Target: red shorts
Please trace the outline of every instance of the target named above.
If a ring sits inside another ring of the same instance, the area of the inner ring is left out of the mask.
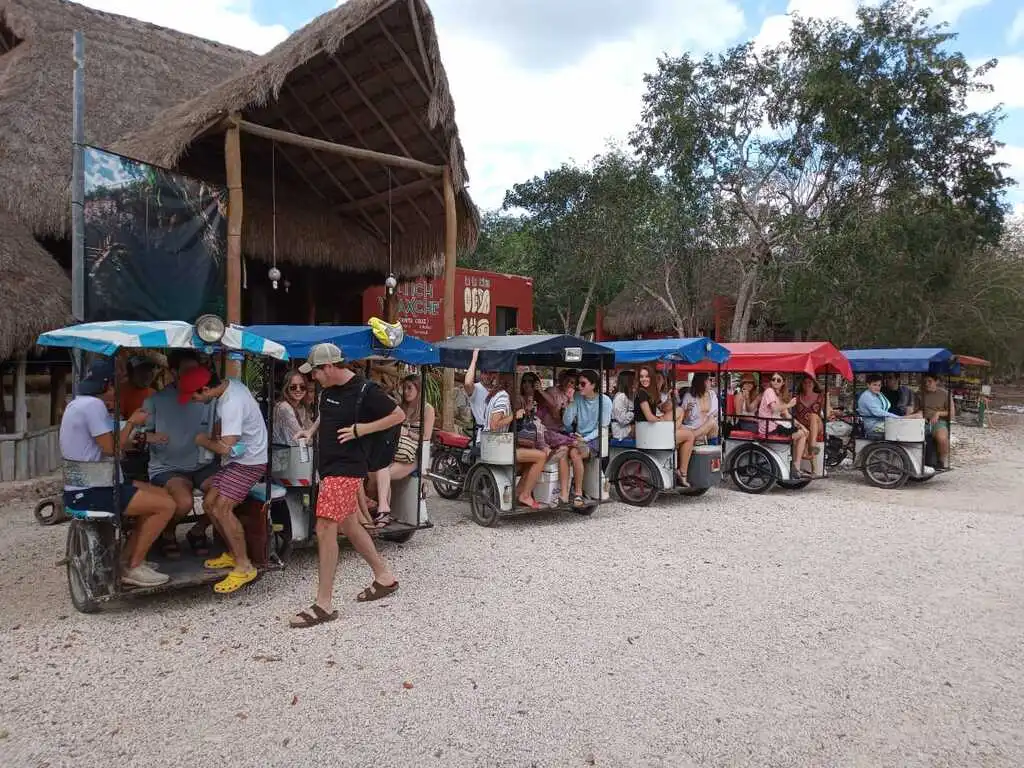
[[[340,523],[358,511],[358,492],[363,483],[363,479],[353,477],[331,476],[320,479],[316,505],[316,516]]]

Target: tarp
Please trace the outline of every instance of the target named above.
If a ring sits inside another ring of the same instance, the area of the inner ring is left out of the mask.
[[[609,347],[569,335],[516,335],[512,336],[456,336],[439,343],[441,366],[462,369],[468,368],[474,350],[480,350],[478,370],[514,372],[516,365],[530,365],[569,368],[611,368],[614,364],[614,353]],[[583,360],[578,362],[565,361],[564,354],[565,349],[581,349]]]
[[[339,347],[347,360],[362,360],[372,358],[386,358],[412,365],[437,365],[439,361],[438,350],[430,344],[415,337],[406,335],[398,347],[389,349],[379,343],[369,326],[321,326],[299,325],[252,325],[249,330],[281,344],[292,358],[305,360],[311,347],[319,343],[333,343]]]
[[[805,373],[812,376],[820,374],[838,374],[848,380],[854,378],[849,362],[837,348],[829,342],[819,341],[804,342],[772,342],[726,343],[722,344],[729,353],[729,358],[720,365],[721,370],[733,372],[760,372]],[[684,364],[676,367],[689,371],[715,371],[719,365],[709,362],[694,364]]]
[[[955,374],[959,372],[959,364],[950,350],[942,348],[884,348],[880,349],[855,349],[843,350],[842,354],[848,358],[854,373],[921,373],[930,372],[938,374]]]
[[[725,362],[729,357],[729,352],[725,347],[705,337],[675,338],[603,342],[603,344],[615,352],[615,362],[616,366],[661,361],[692,363],[697,363],[705,360],[717,363]]]
[[[121,349],[194,349],[207,351],[221,348],[272,357],[281,360],[289,360],[289,355],[283,346],[248,329],[237,326],[228,326],[219,345],[207,345],[195,336],[193,324],[182,321],[133,321],[127,320],[86,323],[44,333],[37,340],[38,345],[52,347],[75,348],[108,356],[114,355]]]

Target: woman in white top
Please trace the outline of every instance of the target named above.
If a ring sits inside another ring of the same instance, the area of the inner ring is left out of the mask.
[[[631,439],[634,434],[634,398],[636,393],[635,380],[635,373],[631,371],[621,371],[618,376],[615,396],[613,402],[611,416],[611,428],[612,438],[618,440]]]
[[[681,407],[683,414],[683,425],[693,431],[696,439],[711,437],[718,435],[718,400],[715,391],[708,386],[708,373],[696,373],[693,378],[688,391],[682,398]]]
[[[515,404],[510,397],[516,391],[514,374],[498,374],[490,379],[483,424],[483,432],[508,432],[516,420],[525,418],[526,414],[517,395]],[[540,505],[532,496],[533,491],[539,480],[548,457],[548,452],[537,448],[520,448],[516,447],[516,457],[521,475],[516,490],[518,504],[534,509],[541,509]]]

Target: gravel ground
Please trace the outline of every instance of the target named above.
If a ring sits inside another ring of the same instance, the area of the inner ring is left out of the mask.
[[[38,528],[27,502],[0,509],[0,765],[5,766],[478,766],[1024,766],[1024,608],[1019,593],[1024,574],[1024,520],[1017,500],[1024,489],[1024,454],[1018,429],[961,432],[959,471],[898,492],[878,492],[849,470],[799,492],[752,497],[725,487],[696,500],[666,499],[643,511],[610,503],[588,520],[568,514],[532,516],[484,530],[468,521],[464,505],[431,500],[436,527],[403,546],[385,545],[404,585],[392,599],[368,606],[353,602],[369,573],[346,551],[336,589],[343,598],[341,621],[308,631],[289,631],[284,622],[312,596],[315,558],[306,552],[284,573],[269,575],[240,596],[220,600],[204,589],[125,602],[95,616],[78,615],[68,601],[63,573],[52,565],[61,554],[66,527]]]

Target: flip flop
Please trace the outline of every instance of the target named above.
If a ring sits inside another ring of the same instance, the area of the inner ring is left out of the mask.
[[[395,592],[400,587],[397,580],[391,585],[385,586],[374,580],[370,586],[359,593],[356,598],[358,602],[370,602],[384,598]]]
[[[236,567],[236,562],[234,556],[227,552],[217,557],[204,561],[204,567],[211,570],[232,569]]]
[[[314,603],[309,609],[298,612],[289,623],[289,627],[294,629],[307,628],[330,622],[336,620],[339,614],[337,609],[329,613],[325,611],[318,605]]]
[[[258,575],[257,569],[253,568],[249,571],[245,571],[233,570],[222,580],[214,585],[214,591],[219,594],[225,594],[232,593],[240,588],[256,579]]]
[[[519,506],[526,507],[533,510],[539,510],[543,508],[535,499],[531,498],[528,502],[525,502],[517,499],[517,505]]]
[[[572,506],[577,509],[582,509],[585,505],[585,498],[581,495],[578,494],[573,497]]]

